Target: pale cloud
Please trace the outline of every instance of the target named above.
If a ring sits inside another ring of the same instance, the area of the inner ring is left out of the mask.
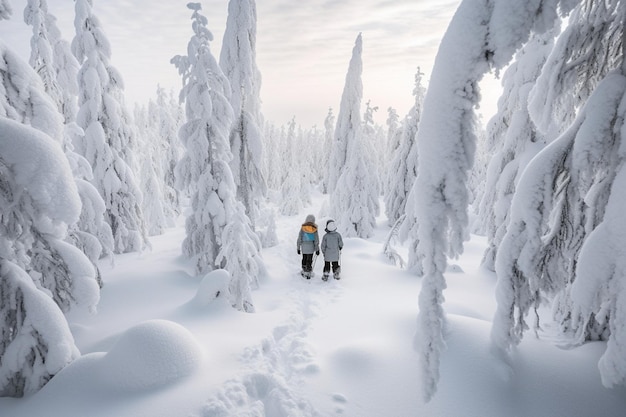
[[[401,115],[407,112],[413,101],[412,93],[415,73],[419,65],[429,78],[439,42],[460,0],[309,0],[301,2],[292,0],[257,0],[257,62],[263,78],[261,94],[266,118],[280,125],[294,117],[304,126],[321,125],[330,106],[337,112],[354,41],[359,33],[363,33],[363,61],[364,101],[371,99],[373,105],[381,107],[377,119],[381,123],[386,119],[386,107],[395,107]],[[177,71],[169,62],[174,55],[186,53],[187,42],[191,36],[191,11],[186,8],[187,0],[94,0],[94,9],[111,44],[112,62],[124,77],[128,103],[143,102],[155,96],[156,84],[179,91],[180,83]],[[0,22],[0,38],[28,58],[30,29],[20,22],[25,2],[13,0],[14,18],[12,22]],[[215,38],[212,47],[213,54],[218,57],[226,22],[228,0],[200,1]],[[66,0],[48,0],[50,12],[57,17],[64,37],[69,41],[73,36],[73,2]]]

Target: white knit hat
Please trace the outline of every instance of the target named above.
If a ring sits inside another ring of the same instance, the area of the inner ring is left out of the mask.
[[[335,220],[328,220],[327,224],[326,225],[326,230],[331,231],[335,231],[336,229],[336,225],[334,221]]]

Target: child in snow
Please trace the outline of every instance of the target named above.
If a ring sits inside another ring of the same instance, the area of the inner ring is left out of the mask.
[[[302,255],[302,270],[301,274],[308,279],[310,279],[312,272],[312,268],[313,254],[319,255],[320,248],[319,247],[319,240],[317,226],[315,223],[315,216],[309,213],[306,218],[300,229],[297,241],[297,253]]]
[[[324,257],[325,265],[324,263],[323,275],[322,279],[325,281],[328,279],[332,262],[333,275],[336,280],[340,279],[340,268],[339,261],[343,243],[341,235],[336,230],[336,225],[334,220],[328,220],[325,229],[326,233],[323,237],[321,247]]]

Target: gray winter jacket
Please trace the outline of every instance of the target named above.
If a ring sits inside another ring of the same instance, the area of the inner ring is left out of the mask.
[[[317,228],[317,225],[311,222],[305,222],[302,226],[299,232],[297,243],[297,249],[304,254],[312,254],[319,251],[319,240]]]
[[[343,243],[341,235],[336,231],[329,231],[323,236],[321,246],[321,250],[324,255],[324,261],[329,262],[335,262],[339,261],[340,256],[340,252],[343,247]]]

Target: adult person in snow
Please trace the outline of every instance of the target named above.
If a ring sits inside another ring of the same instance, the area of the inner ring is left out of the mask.
[[[327,221],[325,230],[326,234],[323,237],[321,247],[324,257],[324,266],[322,280],[327,281],[330,273],[331,265],[332,264],[333,275],[335,279],[340,280],[340,266],[339,262],[342,248],[343,248],[343,242],[341,234],[336,231],[336,225],[333,219]]]
[[[297,241],[297,253],[302,255],[302,268],[301,275],[310,280],[312,274],[313,254],[319,255],[320,251],[319,243],[318,228],[315,222],[315,215],[309,214],[306,218],[300,229]]]

